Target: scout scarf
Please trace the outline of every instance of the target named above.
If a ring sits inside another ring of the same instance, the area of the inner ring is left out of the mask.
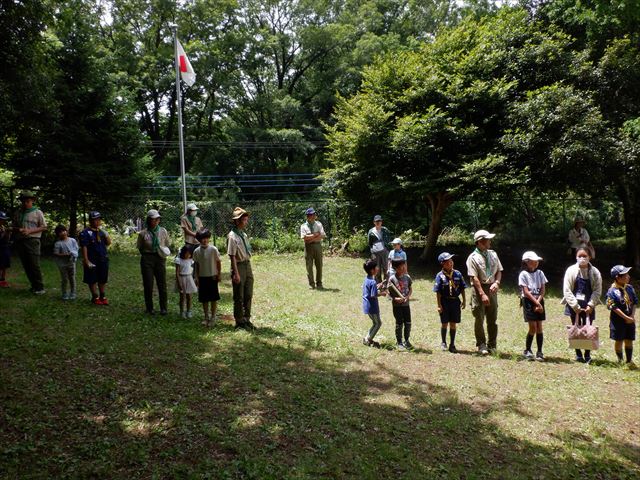
[[[197,216],[186,215],[186,216],[189,221],[191,225],[191,230],[195,232],[197,231],[196,222]]]
[[[31,208],[23,210],[21,217],[20,224],[21,228],[26,228],[24,223],[25,221],[26,216],[31,213],[38,210],[38,207],[34,205]]]
[[[98,243],[102,242],[101,241],[100,229],[99,228],[93,229],[95,228],[91,228],[91,232],[92,230],[95,234],[96,238],[96,242]]]
[[[449,282],[449,292],[451,297],[455,296],[454,295],[454,287],[455,287],[453,278],[454,272],[453,268],[450,273],[451,274],[447,274],[447,272],[443,270],[442,271],[442,272],[448,280]]]
[[[244,245],[246,251],[249,255],[252,253],[251,246],[243,231],[240,231],[235,225],[232,229],[233,232],[241,238]]]
[[[488,250],[483,252],[477,248],[476,247],[475,252],[479,254],[484,258],[485,262],[485,271],[487,279],[491,276],[492,271],[490,257],[488,253]]]
[[[307,221],[307,224],[311,234],[315,233],[314,232],[314,227],[316,222],[315,221],[311,223]]]
[[[159,225],[156,225],[156,227],[152,229],[148,229],[148,230],[152,237],[152,250],[153,252],[157,252],[160,246],[159,235],[158,236],[160,229]]]
[[[611,288],[615,288],[620,290],[621,296],[622,297],[626,307],[626,310],[629,311],[632,303],[625,284],[619,284],[616,280],[611,286]]]

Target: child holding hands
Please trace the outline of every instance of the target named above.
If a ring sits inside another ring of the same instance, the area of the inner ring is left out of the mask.
[[[610,311],[610,338],[615,341],[614,348],[619,362],[623,362],[623,357],[622,348],[624,343],[624,347],[626,358],[626,363],[631,367],[635,366],[632,361],[633,347],[633,340],[635,340],[636,328],[634,317],[635,309],[638,303],[638,298],[633,288],[629,283],[630,279],[629,272],[632,267],[626,267],[622,265],[616,265],[611,270],[611,275],[614,280],[606,295],[606,303],[607,307]]]

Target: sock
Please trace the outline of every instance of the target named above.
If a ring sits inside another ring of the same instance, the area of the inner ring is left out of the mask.
[[[633,348],[631,347],[627,348],[625,348],[626,362],[629,363],[633,360],[632,359]]]
[[[447,331],[446,326],[445,328],[441,328],[441,333],[442,343],[446,343],[446,333]]]
[[[590,357],[590,350],[585,350],[584,355],[585,359],[589,359]]]
[[[619,361],[622,361],[623,359],[623,354],[622,350],[616,350],[615,352]]]
[[[530,334],[527,334],[526,339],[526,345],[525,350],[530,352],[532,344],[534,336]]]
[[[453,346],[455,343],[455,338],[457,330],[453,329],[450,329],[450,346]]]
[[[536,336],[537,351],[540,352],[542,352],[543,340],[543,333],[537,333]]]

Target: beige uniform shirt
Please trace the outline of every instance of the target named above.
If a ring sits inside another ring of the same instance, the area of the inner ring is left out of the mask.
[[[27,214],[22,219],[22,211],[18,211],[15,217],[15,225],[19,228],[24,228],[31,229],[43,227],[47,226],[43,213],[41,210],[38,209],[34,211]],[[39,232],[26,235],[20,234],[20,237],[35,238],[41,238],[43,232]]]
[[[228,237],[227,252],[229,256],[236,256],[236,262],[241,262],[249,260],[251,255],[252,254],[248,253],[244,245],[242,238],[232,230],[229,232]],[[244,236],[246,242],[249,243],[248,237],[244,231],[239,232]]]
[[[466,263],[469,277],[477,277],[482,284],[492,284],[495,280],[495,276],[498,271],[503,271],[503,267],[496,252],[492,250],[487,250],[487,253],[489,261],[489,270],[487,273],[487,266],[484,256],[476,251],[472,252],[469,256]]]
[[[153,243],[153,236],[146,228],[139,233],[137,240],[137,246],[138,250],[144,253],[158,253],[153,251],[152,247]],[[158,234],[159,244],[160,247],[169,247],[169,237],[168,233],[166,229],[160,226]]]
[[[199,241],[192,235],[187,234],[183,229],[185,239],[185,243],[190,244],[199,244]],[[185,214],[181,218],[181,227],[185,227],[188,229],[193,231],[191,223],[189,219]],[[203,229],[203,223],[199,217],[195,217],[196,232]]]
[[[216,261],[220,261],[220,255],[218,249],[214,246],[210,245],[206,248],[200,246],[196,248],[193,254],[193,260],[198,266],[198,276],[203,277],[210,277],[219,275]]]
[[[300,238],[303,239],[307,235],[314,233],[320,232],[321,234],[320,238],[315,241],[309,243],[321,243],[322,239],[326,238],[325,232],[321,223],[316,220],[313,225],[313,232],[310,228],[308,222],[303,223],[300,228]]]

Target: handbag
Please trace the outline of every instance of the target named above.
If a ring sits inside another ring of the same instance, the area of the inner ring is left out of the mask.
[[[585,317],[585,323],[581,325],[579,313],[576,313],[575,324],[567,326],[569,347],[573,349],[598,350],[600,345],[599,336],[599,331],[598,327],[593,325],[589,316]]]

